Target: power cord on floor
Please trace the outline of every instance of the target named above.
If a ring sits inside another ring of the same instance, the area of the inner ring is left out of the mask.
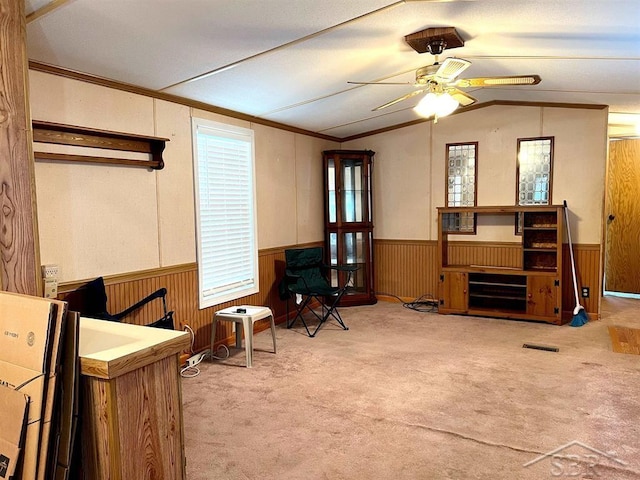
[[[419,312],[426,313],[437,313],[438,309],[438,303],[436,299],[430,294],[425,294],[421,296],[410,302],[406,302],[401,298],[396,295],[388,293],[382,292],[376,292],[377,295],[381,295],[388,296],[398,299],[403,305],[403,307],[411,309]]]
[[[194,378],[200,374],[200,370],[198,366],[205,358],[210,357],[213,359],[223,360],[229,357],[230,353],[226,345],[222,344],[218,346],[216,353],[221,350],[223,351],[223,355],[214,355],[209,348],[197,354],[195,354],[193,349],[195,341],[195,334],[193,330],[190,326],[185,324],[184,326],[184,330],[189,332],[191,337],[191,341],[189,350],[191,355],[187,360],[186,365],[179,371],[182,378]]]

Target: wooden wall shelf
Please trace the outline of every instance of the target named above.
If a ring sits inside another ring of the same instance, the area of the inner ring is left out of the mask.
[[[34,150],[34,156],[36,160],[72,161],[79,162],[134,166],[157,170],[163,169],[164,165],[162,155],[166,142],[170,140],[165,138],[123,133],[111,131],[33,120],[32,125],[34,143],[56,144],[98,149],[104,149],[149,154],[150,160],[144,160],[75,154],[57,153],[38,151]]]

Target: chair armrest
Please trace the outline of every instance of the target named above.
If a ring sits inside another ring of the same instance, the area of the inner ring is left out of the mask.
[[[164,312],[165,316],[167,313],[165,299],[167,292],[165,287],[159,289],[154,292],[128,308],[119,313],[112,315],[115,319],[120,320],[124,317],[137,310],[141,308],[150,302],[158,298],[161,298],[163,302]]]

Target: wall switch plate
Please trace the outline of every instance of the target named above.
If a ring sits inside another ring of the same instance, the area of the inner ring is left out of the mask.
[[[589,287],[582,287],[582,297],[585,298],[589,298],[590,291]]]

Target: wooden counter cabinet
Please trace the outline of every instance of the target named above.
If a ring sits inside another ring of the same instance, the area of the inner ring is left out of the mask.
[[[190,344],[189,333],[92,319],[82,317],[80,321],[80,360],[82,395],[82,454],[85,479],[124,480],[185,480],[185,467],[181,388],[178,354]]]

